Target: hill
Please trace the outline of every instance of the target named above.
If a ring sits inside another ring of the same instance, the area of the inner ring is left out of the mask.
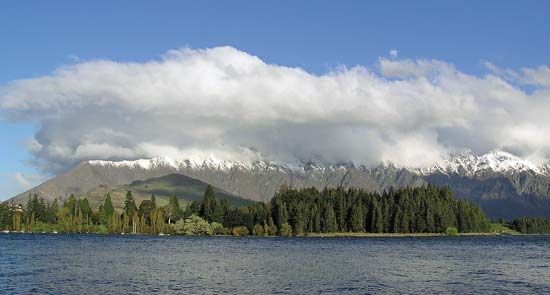
[[[170,196],[175,195],[180,200],[180,204],[183,208],[189,202],[201,200],[204,192],[208,184],[202,181],[180,174],[173,173],[164,176],[143,180],[138,180],[126,185],[122,185],[111,187],[101,185],[89,191],[85,194],[89,199],[91,206],[97,207],[103,203],[104,195],[109,192],[111,196],[114,207],[118,209],[123,208],[124,199],[127,192],[131,191],[135,199],[138,206],[143,199],[150,199],[151,195],[155,195],[158,205],[166,205]],[[219,200],[227,199],[232,206],[239,207],[248,205],[252,202],[224,191],[218,188],[214,187],[215,196]]]

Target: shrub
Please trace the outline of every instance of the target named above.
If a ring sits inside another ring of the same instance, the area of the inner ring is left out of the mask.
[[[221,223],[216,222],[212,222],[210,225],[212,230],[212,234],[215,235],[226,235],[228,231]]]
[[[292,230],[291,226],[287,223],[283,223],[285,224],[282,224],[279,230],[279,235],[283,237],[290,237],[292,234]]]
[[[108,227],[105,225],[102,224],[98,226],[97,231],[98,234],[108,234],[109,232]]]
[[[235,236],[247,236],[249,233],[249,231],[247,227],[243,226],[237,226],[239,227],[234,227],[232,230],[232,235]]]
[[[182,219],[178,220],[175,224],[172,224],[172,228],[175,233],[178,234],[197,236],[212,235],[212,228],[210,224],[199,216],[193,214],[188,218],[184,220]]]
[[[258,236],[262,236],[264,233],[264,229],[262,225],[258,224],[254,225],[254,226],[252,231],[253,235]]]
[[[273,236],[275,236],[277,234],[277,230],[278,230],[276,225],[271,225],[270,227],[269,225],[268,235]]]
[[[271,227],[269,225],[265,224],[263,228],[263,236],[268,236],[275,235],[271,233]]]
[[[458,233],[458,229],[454,227],[447,227],[445,231],[445,235],[450,236],[456,236]]]

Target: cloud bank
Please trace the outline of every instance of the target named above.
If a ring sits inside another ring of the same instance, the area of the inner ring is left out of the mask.
[[[87,61],[59,68],[50,75],[32,79],[13,81],[0,89],[0,105],[4,116],[13,121],[36,123],[40,128],[27,145],[36,165],[48,172],[59,173],[86,159],[132,159],[165,156],[180,158],[213,156],[230,160],[252,160],[260,158],[282,161],[309,160],[313,159],[331,162],[352,162],[371,165],[387,162],[414,167],[422,167],[441,160],[451,153],[465,149],[480,153],[499,148],[536,161],[544,161],[550,153],[550,70],[547,66],[517,71],[502,69],[487,62],[487,74],[480,76],[465,74],[446,61],[398,59],[396,50],[390,59],[381,57],[373,69],[361,66],[342,68],[318,76],[299,68],[267,64],[257,57],[228,46],[201,50],[183,49],[170,51],[157,60],[141,63],[120,63],[108,60]]]

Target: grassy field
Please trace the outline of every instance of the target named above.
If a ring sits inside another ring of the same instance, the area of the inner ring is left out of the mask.
[[[507,224],[497,223],[491,223],[490,226],[490,231],[494,233],[502,234],[507,235],[517,235],[522,234],[517,231],[510,228]]]

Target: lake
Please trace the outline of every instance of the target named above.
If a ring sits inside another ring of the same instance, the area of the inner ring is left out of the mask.
[[[220,294],[284,294],[339,293],[344,294],[391,293],[423,294],[428,293],[487,294],[520,293],[539,294],[550,293],[550,236],[542,236],[382,238],[280,238],[184,237],[19,234],[0,234],[0,294]]]

